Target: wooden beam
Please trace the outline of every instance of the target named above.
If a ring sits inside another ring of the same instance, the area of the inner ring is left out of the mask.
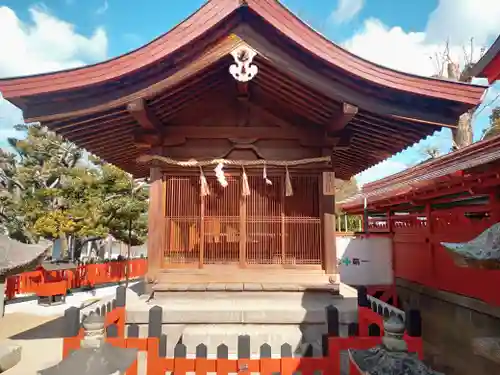
[[[138,145],[145,144],[172,146],[182,144],[188,139],[239,139],[239,143],[245,139],[251,139],[253,143],[258,140],[297,140],[301,145],[313,147],[320,146],[333,146],[339,142],[339,137],[326,137],[319,132],[311,132],[307,130],[296,127],[283,128],[277,127],[239,127],[201,126],[176,125],[165,127],[167,136],[150,132],[146,133],[142,132],[135,134],[135,141]]]
[[[128,104],[127,108],[129,112],[132,116],[139,124],[143,129],[150,130],[154,130],[160,133],[163,126],[161,122],[149,109],[146,104],[144,99],[140,98],[133,101]]]
[[[354,117],[358,112],[358,107],[344,102],[342,105],[342,111],[335,113],[335,114],[330,122],[327,126],[327,133],[334,133],[344,129],[347,125]]]
[[[339,139],[335,147],[336,150],[346,150],[350,148],[352,140],[354,136],[353,131],[349,130],[345,130],[340,133],[340,135]]]
[[[134,134],[134,143],[137,147],[142,148],[149,148],[157,146],[176,146],[184,144],[186,142],[186,138],[182,136],[175,135],[171,135],[165,136],[161,134],[148,132],[143,132]]]
[[[168,137],[173,136],[197,139],[214,139],[237,138],[279,139],[287,140],[294,139],[300,139],[306,137],[310,138],[313,134],[305,129],[296,128],[294,129],[282,129],[278,127],[226,127],[207,125],[209,126],[201,126],[177,125],[168,127]]]
[[[238,99],[243,101],[248,100],[249,94],[248,86],[248,82],[238,82],[237,85]]]
[[[140,133],[136,133],[134,136],[134,143],[139,145],[140,144],[146,144],[152,146],[158,146],[162,144],[163,140],[163,138],[161,134],[154,133],[150,132],[142,132]]]

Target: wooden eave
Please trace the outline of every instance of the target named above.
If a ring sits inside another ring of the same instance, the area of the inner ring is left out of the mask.
[[[313,57],[320,59],[329,65],[373,84],[415,94],[458,102],[473,106],[479,104],[484,91],[484,87],[419,77],[395,71],[369,62],[350,53],[323,37],[304,23],[276,0],[210,0],[191,16],[167,33],[138,50],[105,62],[82,68],[27,77],[0,80],[0,89],[5,97],[19,105],[23,105],[23,99],[42,94],[72,90],[118,80],[130,74],[162,61],[187,46],[205,37],[224,22],[239,13],[244,23],[246,14],[254,14],[276,29],[280,34]]]
[[[500,160],[500,135],[490,139],[481,141],[459,150],[423,163],[383,179],[365,185],[360,193],[338,204],[345,212],[362,212],[365,197],[370,208],[384,206],[390,206],[402,203],[404,201],[409,201],[457,193],[468,190],[470,185],[466,185],[466,182],[473,182],[483,189],[500,184],[500,175],[497,167],[491,168],[492,164],[498,164]]]
[[[489,83],[491,84],[500,79],[500,35],[488,50],[476,64],[472,67],[468,73],[468,76],[472,77],[487,78]]]
[[[184,111],[197,111],[200,104],[212,98],[234,99],[238,96],[237,84],[226,70],[233,60],[227,54],[227,50],[242,43],[236,37],[224,40],[201,58],[179,69],[175,74],[148,88],[139,100],[136,95],[123,98],[109,107],[107,103],[92,107],[92,113],[84,111],[46,119],[43,123],[54,131],[109,162],[137,175],[147,174],[147,166],[135,164],[135,160],[144,150],[141,146],[153,145],[164,147],[182,144],[186,138],[215,137],[213,128],[201,129],[194,123],[188,123],[180,121],[178,115]],[[249,105],[251,109],[266,113],[268,119],[282,127],[281,134],[275,129],[276,137],[301,139],[303,144],[308,147],[331,148],[335,144],[334,157],[339,175],[347,178],[381,161],[440,129],[437,125],[399,119],[370,112],[362,107],[349,114],[346,122],[332,134],[328,134],[331,124],[339,125],[338,118],[345,116],[351,106],[333,99],[297,80],[280,66],[275,64],[263,57],[258,56],[254,62],[259,66],[259,74],[247,85],[250,93]],[[270,137],[269,132],[249,128],[225,129],[218,127],[215,133],[222,137],[232,132],[251,138]],[[136,110],[147,106],[150,118],[144,113],[138,117]],[[137,134],[141,135],[143,145],[137,143]],[[157,89],[155,85],[161,85],[161,90]]]
[[[249,104],[273,117],[275,122],[292,128],[291,134],[305,134],[307,147],[334,148],[333,157],[338,174],[346,178],[356,174],[415,143],[445,126],[454,127],[459,115],[478,104],[486,88],[412,76],[387,69],[360,59],[328,41],[308,27],[276,1],[250,0],[244,5],[235,0],[213,0],[168,33],[136,51],[106,62],[83,68],[29,77],[0,80],[0,90],[6,98],[22,108],[27,121],[38,121],[90,152],[138,176],[147,176],[148,167],[134,162],[144,151],[143,146],[168,147],[181,144],[188,138],[204,132],[193,124],[179,122],[179,115],[213,97],[232,98],[238,95],[237,84],[227,71],[233,59],[228,54],[237,47],[245,44],[259,53],[254,61],[260,71],[247,86],[251,93]],[[138,134],[143,136],[144,145],[137,141]],[[145,105],[148,113],[137,112]]]

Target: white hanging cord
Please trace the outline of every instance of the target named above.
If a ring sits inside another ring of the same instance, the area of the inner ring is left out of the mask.
[[[201,187],[200,190],[200,194],[202,197],[210,195],[210,190],[205,176],[203,171],[202,167],[199,167],[200,171],[200,183]]]
[[[267,175],[267,171],[266,164],[264,164],[263,171],[263,178],[265,181],[266,185],[272,185],[272,181],[269,179],[268,179]]]
[[[249,196],[250,194],[250,189],[247,175],[245,169],[245,167],[242,167],[243,171],[242,172],[242,196]]]
[[[293,189],[289,172],[288,166],[285,166],[286,171],[285,180],[285,194],[287,197],[292,196],[293,196]]]
[[[223,165],[222,163],[218,163],[215,169],[214,169],[217,179],[221,186],[225,188],[226,187],[228,186],[228,183],[223,170]]]

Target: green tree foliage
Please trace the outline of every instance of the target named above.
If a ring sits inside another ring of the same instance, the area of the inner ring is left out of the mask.
[[[0,228],[3,234],[7,234],[12,238],[22,242],[29,243],[35,241],[32,233],[26,228],[25,214],[18,208],[28,202],[22,202],[21,198],[21,194],[24,189],[24,185],[17,179],[17,167],[15,155],[0,149]]]
[[[491,115],[489,116],[490,122],[489,126],[483,132],[483,139],[488,139],[500,134],[500,107],[495,107],[492,111]]]
[[[122,170],[112,165],[95,160],[94,162],[99,165],[99,186],[101,199],[101,215],[103,225],[114,238],[131,246],[139,245],[145,242],[147,233],[147,227],[148,191],[145,182],[135,180],[129,175]]]
[[[336,230],[340,232],[354,232],[360,230],[360,218],[356,216],[347,215],[347,218],[342,212],[339,207],[336,207]],[[336,179],[336,198],[337,203],[353,196],[359,192],[359,188],[356,181],[354,177],[349,180],[344,180]]]
[[[48,239],[65,238],[72,235],[77,238],[94,237],[103,237],[110,234],[121,241],[135,245],[144,242],[146,232],[147,192],[144,186],[140,185],[129,175],[120,169],[96,159],[85,160],[83,151],[55,134],[38,125],[21,125],[16,128],[26,133],[25,139],[8,139],[15,153],[10,153],[2,150],[0,154],[0,165],[1,171],[0,224],[3,230],[12,237],[25,242],[35,241],[39,236]],[[128,240],[129,228],[131,241]]]

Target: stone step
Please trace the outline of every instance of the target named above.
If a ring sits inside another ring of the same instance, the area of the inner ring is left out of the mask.
[[[242,283],[231,283],[215,282],[201,283],[159,282],[154,285],[152,289],[155,294],[155,297],[160,298],[164,292],[202,292],[206,291],[211,292],[274,292],[278,291],[283,292],[328,292],[332,294],[339,294],[339,284],[321,283],[305,283],[301,284],[295,283],[277,283],[279,282],[267,283],[248,282]]]
[[[339,310],[341,322],[347,323],[356,321],[357,302],[355,298],[344,298],[327,293],[311,293],[291,292],[287,293],[275,292],[242,292],[238,293],[216,292],[194,292],[186,293],[164,292],[161,298],[156,298],[146,303],[127,308],[127,323],[147,324],[150,308],[156,305],[163,307],[163,324],[293,324],[310,323],[317,324],[325,322],[325,308],[329,305],[335,305]]]
[[[329,284],[330,277],[324,274],[296,273],[274,273],[271,270],[267,273],[249,273],[245,272],[225,273],[216,274],[212,273],[161,273],[157,275],[157,284],[184,283],[182,284],[197,283],[253,283],[257,282],[262,283],[275,283],[314,284]]]

